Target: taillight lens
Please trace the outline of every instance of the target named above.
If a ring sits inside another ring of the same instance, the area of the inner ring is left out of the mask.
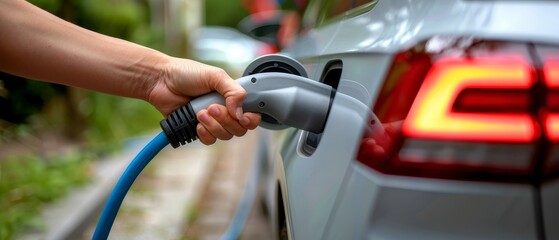
[[[546,85],[549,90],[546,103],[548,107],[549,112],[546,117],[546,126],[545,130],[548,138],[553,142],[559,142],[559,110],[559,90],[559,59],[556,61],[550,61],[545,64],[543,70],[543,75],[544,81]]]
[[[500,56],[496,57],[460,58],[444,58],[436,61],[425,78],[401,130],[406,137],[416,138],[475,141],[532,142],[537,137],[537,133],[532,116],[527,112],[519,113],[503,112],[499,110],[491,111],[477,111],[473,110],[466,112],[454,109],[459,95],[467,90],[481,90],[484,94],[470,96],[467,100],[463,100],[461,104],[462,108],[466,108],[470,105],[480,105],[480,101],[487,101],[486,105],[502,104],[504,109],[509,105],[525,105],[529,102],[528,93],[534,82],[534,73],[530,65],[520,58],[516,57]],[[497,93],[506,90],[522,90],[509,95]],[[495,95],[491,91],[495,89]]]
[[[545,161],[543,169],[545,175],[551,175],[559,173],[559,51],[557,48],[549,47],[538,47],[538,52],[543,62],[542,75],[547,91],[547,95],[545,103],[546,108],[542,115],[543,117],[545,135],[549,140],[549,149]]]
[[[531,44],[476,40],[455,38],[450,41],[435,40],[439,43],[450,43],[435,52],[429,52],[429,40],[407,51],[397,54],[373,109],[383,126],[385,134],[374,134],[365,133],[357,157],[358,161],[382,173],[427,177],[478,180],[513,181],[533,181],[543,163],[545,173],[550,174],[559,170],[559,58],[548,58],[540,65],[541,59],[533,55],[535,47]]]

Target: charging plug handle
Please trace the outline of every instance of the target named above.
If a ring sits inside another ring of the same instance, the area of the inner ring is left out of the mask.
[[[247,94],[243,106],[244,112],[255,112],[265,114],[281,124],[316,133],[322,133],[335,92],[330,86],[307,78],[287,73],[270,72],[250,75],[237,79],[238,83],[246,90]],[[160,122],[161,126],[172,146],[176,148],[197,139],[196,128],[198,121],[196,115],[200,110],[208,108],[212,104],[226,105],[224,99],[217,91],[192,99],[187,105],[181,107]]]

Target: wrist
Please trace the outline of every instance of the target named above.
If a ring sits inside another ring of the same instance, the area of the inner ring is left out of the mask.
[[[159,85],[166,81],[165,79],[169,77],[169,66],[171,61],[171,57],[167,55],[160,52],[154,50],[148,49],[150,53],[145,55],[138,61],[136,63],[133,71],[137,74],[134,74],[132,82],[137,83],[133,87],[137,93],[140,93],[136,97],[145,101],[150,102],[150,97],[154,89]]]

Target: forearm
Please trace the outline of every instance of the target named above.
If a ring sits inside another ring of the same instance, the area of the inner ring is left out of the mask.
[[[0,0],[0,30],[4,38],[0,41],[0,71],[6,72],[34,79],[73,86],[123,96],[138,98],[147,100],[149,92],[160,77],[169,58],[160,52],[118,39],[106,36],[84,29],[62,20],[24,1]]]

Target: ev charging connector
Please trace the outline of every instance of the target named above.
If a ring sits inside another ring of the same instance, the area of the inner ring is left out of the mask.
[[[235,80],[248,92],[242,108],[246,112],[257,112],[263,114],[261,127],[272,129],[280,129],[289,126],[315,133],[322,132],[336,91],[330,86],[307,78],[306,73],[300,64],[293,59],[280,55],[267,55],[254,61],[247,69],[245,76]],[[196,128],[198,121],[195,113],[207,108],[212,104],[226,105],[224,99],[217,91],[193,99],[186,105],[181,107],[159,123],[170,142],[172,147],[176,148],[197,139]],[[283,68],[280,63],[284,64]],[[265,71],[260,73],[257,71]]]
[[[267,73],[260,73],[239,78],[237,82],[246,90],[247,95],[243,105],[243,110],[249,112],[258,112],[266,115],[269,122],[274,121],[280,124],[316,133],[321,133],[324,127],[329,110],[335,93],[332,87],[303,77],[287,73],[271,72]],[[214,103],[225,105],[224,98],[219,94],[214,92],[194,99],[171,114],[159,123],[174,149],[196,139],[196,127],[198,123],[196,113]],[[264,122],[263,127],[274,128],[278,125],[268,125]]]

